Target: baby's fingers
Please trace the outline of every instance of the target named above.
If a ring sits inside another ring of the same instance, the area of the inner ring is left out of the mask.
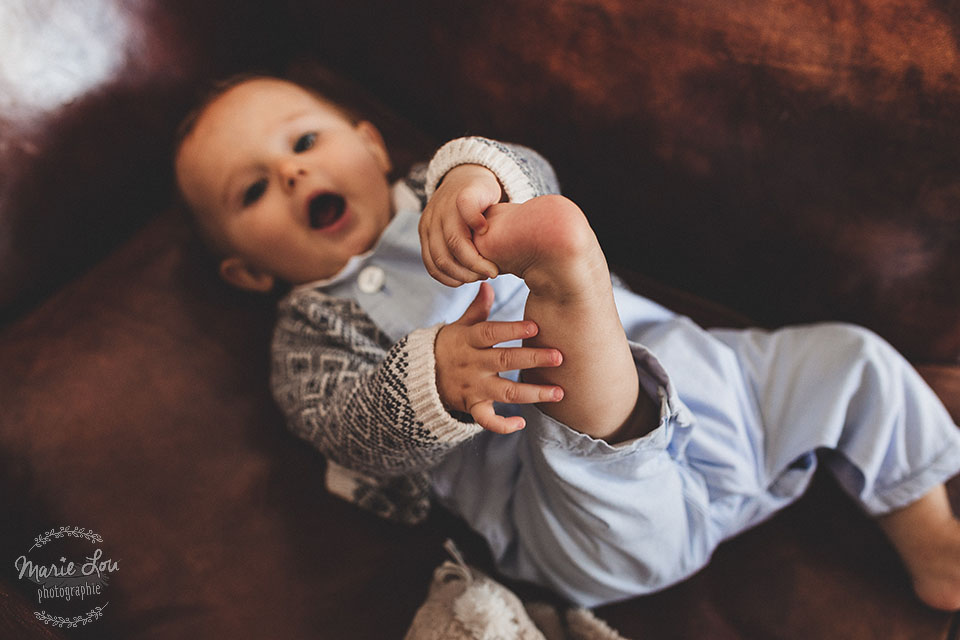
[[[484,212],[488,207],[498,202],[501,194],[499,184],[495,192],[476,185],[464,188],[456,196],[456,207],[461,219],[477,234],[484,234],[487,229],[487,223]]]
[[[438,242],[435,235],[422,236],[421,249],[423,262],[429,274],[435,279],[447,286],[457,287],[476,278],[469,280],[453,277],[450,273],[449,265],[454,265],[454,261],[443,244],[442,239]],[[459,275],[470,274],[465,271]]]
[[[472,327],[468,339],[468,345],[475,348],[485,349],[504,342],[530,338],[534,337],[538,332],[537,324],[529,319],[519,321],[487,321],[476,324]]]
[[[479,278],[496,278],[499,272],[495,264],[483,257],[477,250],[472,240],[469,229],[460,221],[452,223],[453,228],[444,228],[443,232],[447,246],[455,259]]]
[[[500,434],[508,434],[519,430],[525,427],[525,422],[523,418],[518,416],[506,417],[495,414],[492,401],[484,401],[473,405],[470,409],[470,413],[480,426],[489,431]]]
[[[507,348],[488,349],[484,354],[489,359],[487,363],[489,370],[499,372],[546,367],[556,367],[562,363],[562,353],[556,349],[550,348],[519,347]]]
[[[435,279],[447,286],[457,287],[464,283],[449,277],[437,268],[433,254],[431,250],[431,238],[429,221],[426,220],[426,212],[419,226],[419,231],[422,260],[425,267],[429,274]]]
[[[458,284],[473,282],[484,277],[475,273],[461,264],[455,256],[451,253],[449,244],[450,240],[444,237],[444,232],[442,228],[439,233],[433,233],[429,235],[428,242],[429,253],[433,265],[438,272],[453,280],[458,281]],[[469,240],[464,241],[471,244]]]
[[[558,402],[563,399],[564,394],[561,387],[554,385],[541,385],[517,382],[504,378],[496,377],[491,379],[491,383],[487,395],[495,401],[507,404],[531,404],[549,402]]]

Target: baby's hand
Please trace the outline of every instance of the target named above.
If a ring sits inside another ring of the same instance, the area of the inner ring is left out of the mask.
[[[506,341],[533,337],[538,331],[536,324],[530,321],[498,322],[486,320],[494,297],[492,286],[482,282],[477,296],[459,320],[442,328],[438,333],[435,346],[437,388],[444,406],[451,410],[469,412],[484,429],[501,434],[513,432],[526,426],[524,420],[520,416],[506,417],[495,414],[493,402],[520,404],[560,401],[564,395],[559,386],[522,383],[499,377],[499,372],[561,365],[562,357],[558,350],[549,348],[516,347],[508,348],[493,346]]]
[[[498,276],[498,269],[494,264],[480,255],[473,242],[472,233],[483,234],[486,230],[486,221],[483,214],[488,207],[501,201],[502,189],[495,175],[489,170],[479,165],[459,165],[448,172],[425,208],[419,223],[419,229],[423,262],[431,276],[443,284],[454,287],[465,283]]]

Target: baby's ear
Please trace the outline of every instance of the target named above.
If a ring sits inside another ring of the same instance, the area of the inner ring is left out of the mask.
[[[220,264],[219,271],[221,278],[233,286],[249,291],[261,293],[267,293],[272,290],[275,282],[274,276],[250,265],[240,257],[230,257],[222,260]]]
[[[392,169],[392,164],[383,137],[375,125],[368,121],[361,121],[356,124],[356,129],[367,144],[370,151],[375,157],[384,172],[389,173]]]

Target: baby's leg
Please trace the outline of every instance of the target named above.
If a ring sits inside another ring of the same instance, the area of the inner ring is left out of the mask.
[[[812,452],[830,448],[840,455],[820,456],[841,485],[868,513],[873,514],[897,549],[912,576],[918,596],[931,606],[951,610],[960,607],[960,525],[953,514],[942,483],[960,470],[960,432],[942,403],[909,363],[888,344],[870,331],[850,325],[832,323],[787,328],[772,332],[756,330],[711,332],[734,351],[765,421],[758,442],[763,442],[764,467],[792,474],[802,473],[794,464],[803,460],[812,474]],[[804,485],[777,471],[768,481],[781,497]]]
[[[915,591],[924,602],[935,608],[951,611],[960,609],[960,523],[952,512],[945,488],[941,485],[919,500],[904,508],[878,518],[878,522],[900,554],[913,579]]]
[[[539,333],[529,344],[559,349],[564,358],[560,367],[523,371],[523,379],[529,382],[560,385],[564,391],[563,401],[541,405],[541,410],[557,420],[593,437],[618,442],[647,433],[658,424],[658,409],[652,399],[640,391],[637,371],[616,308],[606,259],[580,208],[562,196],[543,196],[521,204],[499,204],[487,210],[488,232],[474,238],[478,251],[505,272],[513,273],[523,278],[530,290],[524,316],[538,323]]]

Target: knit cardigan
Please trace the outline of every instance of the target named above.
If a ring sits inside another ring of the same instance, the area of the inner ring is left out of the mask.
[[[298,287],[280,301],[272,345],[271,388],[292,432],[318,449],[327,461],[325,480],[328,491],[386,518],[412,524],[425,518],[429,507],[429,472],[447,453],[482,430],[468,415],[453,413],[443,407],[436,385],[434,342],[441,325],[416,330],[393,344],[354,300],[333,297],[324,292],[322,283]],[[498,178],[509,201],[520,202],[539,195],[559,192],[552,167],[541,156],[526,148],[475,137],[454,140],[441,147],[427,166],[419,165],[404,179],[404,185],[418,197],[421,211],[446,172],[460,164],[479,164],[490,169]]]

